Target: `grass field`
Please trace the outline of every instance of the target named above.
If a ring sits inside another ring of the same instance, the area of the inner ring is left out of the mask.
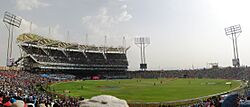
[[[85,98],[90,98],[93,96],[105,94],[106,95],[112,95],[125,100],[133,102],[133,101],[146,102],[156,102],[169,101],[185,99],[194,98],[214,94],[227,91],[235,88],[240,85],[240,81],[231,80],[211,79],[165,79],[138,79],[116,80],[94,80],[78,81],[62,83],[58,83],[50,85],[50,89],[55,91],[56,93],[69,95],[70,96],[82,96]],[[232,84],[231,86],[224,83],[231,82]],[[65,90],[69,90],[71,93],[65,93]]]

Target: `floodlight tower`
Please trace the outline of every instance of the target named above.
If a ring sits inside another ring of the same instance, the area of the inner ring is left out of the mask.
[[[225,28],[225,34],[232,40],[233,44],[233,49],[234,59],[232,59],[233,66],[235,67],[239,67],[240,65],[239,56],[238,52],[237,39],[242,31],[241,28],[242,27],[238,24],[239,25],[236,25]]]
[[[143,72],[144,71],[147,69],[146,57],[145,53],[145,49],[150,43],[150,38],[146,37],[139,37],[134,39],[136,40],[134,41],[136,45],[140,48],[141,60],[140,68]]]
[[[13,60],[12,56],[12,52],[13,38],[14,27],[15,27],[19,28],[21,24],[22,19],[19,17],[15,16],[15,15],[8,12],[5,12],[4,15],[3,22],[4,22],[9,34],[8,38],[7,51],[7,57],[6,64],[7,66],[11,66],[14,60]]]

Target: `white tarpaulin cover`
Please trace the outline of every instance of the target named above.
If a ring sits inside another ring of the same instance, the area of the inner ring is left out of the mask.
[[[126,101],[121,99],[119,99],[113,96],[107,95],[99,95],[101,96],[97,96],[90,98],[92,99],[88,99],[81,101],[80,107],[129,107]]]

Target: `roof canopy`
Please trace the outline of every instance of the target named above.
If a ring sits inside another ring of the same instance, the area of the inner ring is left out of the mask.
[[[70,43],[57,40],[55,40],[43,37],[39,35],[35,34],[27,33],[26,33],[19,35],[17,38],[17,42],[20,43],[32,44],[40,46],[54,47],[57,48],[74,49],[87,50],[95,51],[100,50],[104,50],[104,48],[106,52],[113,51],[113,52],[115,51],[120,52],[124,51],[123,52],[128,50],[130,48],[118,47],[117,48],[111,47],[99,47],[92,45],[86,45],[74,43]]]

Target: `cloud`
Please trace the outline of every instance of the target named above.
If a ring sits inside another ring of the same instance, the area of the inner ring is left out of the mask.
[[[126,11],[123,11],[120,15],[118,20],[121,22],[128,21],[133,17],[133,16]]]
[[[25,33],[30,32],[30,26],[31,26],[31,30],[38,29],[38,26],[37,25],[33,23],[31,24],[31,22],[26,20],[23,18],[22,17],[22,22],[20,26],[20,29],[18,29],[19,34],[20,33]]]
[[[134,17],[129,13],[128,12],[127,7],[128,7],[127,5],[123,5],[118,8],[118,14],[112,11],[116,9],[110,9],[106,7],[100,8],[98,14],[96,15],[90,16],[86,16],[82,17],[82,22],[85,27],[86,27],[88,32],[91,32],[98,35],[98,34],[102,35],[108,33],[112,28],[117,26],[119,24],[123,22],[131,21],[130,20]]]
[[[127,4],[123,5],[122,4],[121,9],[127,9],[127,5],[125,5]]]
[[[101,24],[105,24],[106,26],[117,22],[115,22],[115,17],[113,16],[108,15],[107,12],[107,8],[102,8],[100,9],[99,10],[99,14],[95,16],[86,16],[82,17],[82,20],[83,24],[86,24],[90,26],[94,26],[95,25],[100,26]]]
[[[44,7],[50,6],[49,5],[49,4],[41,2],[38,0],[16,0],[16,8],[19,10],[31,10],[35,8]]]
[[[118,20],[121,22],[125,21],[129,21],[133,16],[132,15],[128,13],[127,8],[128,6],[125,4],[121,6],[122,11],[123,10],[122,14],[121,12]]]
[[[28,33],[33,33],[38,34],[42,36],[49,37],[47,38],[55,39],[55,38],[60,40],[64,40],[63,34],[60,32],[61,26],[59,24],[50,26],[43,26],[37,25],[37,24],[32,22],[32,23],[31,25],[31,21],[25,20],[27,19],[22,18],[22,22],[19,29],[17,29],[17,34]],[[50,32],[49,30],[50,28]]]

